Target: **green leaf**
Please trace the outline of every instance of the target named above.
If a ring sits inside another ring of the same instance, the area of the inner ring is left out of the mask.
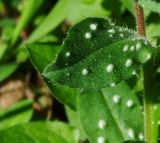
[[[108,15],[109,12],[102,8],[102,1],[104,0],[96,0],[91,4],[85,3],[81,0],[59,0],[57,3],[50,12],[49,14],[42,23],[31,35],[28,40],[28,43],[31,43],[36,41],[43,37],[47,34],[53,30],[66,19],[67,20],[72,24],[74,24],[87,17],[96,16],[104,16]]]
[[[55,6],[53,8],[45,19],[36,30],[32,33],[27,42],[30,43],[34,42],[38,40],[58,26],[65,18],[68,7],[68,0],[59,0]]]
[[[49,122],[40,122],[36,123],[28,123],[20,125],[15,126],[11,128],[4,130],[0,132],[0,137],[1,143],[38,143],[36,142],[41,143],[77,143],[71,138],[75,138],[71,136],[75,133],[74,132],[73,129],[61,124],[55,125],[55,123]],[[63,134],[65,133],[68,134],[68,139],[66,139],[66,135]],[[63,126],[64,128],[64,133],[62,131],[61,133],[62,127]]]
[[[124,141],[126,142],[122,142],[125,143],[147,143],[143,141]]]
[[[8,64],[2,65],[0,67],[0,82],[4,81],[4,80],[10,76],[12,73],[13,75],[13,71],[14,73],[18,67],[18,64],[16,63],[10,63],[12,64]]]
[[[65,106],[65,110],[67,117],[68,120],[70,125],[78,129],[81,141],[82,140],[83,141],[87,140],[87,137],[85,132],[83,128],[81,123],[80,122],[79,117],[78,119],[79,115],[78,117],[78,111],[75,111],[70,108],[71,107]]]
[[[35,16],[39,9],[42,5],[44,1],[45,0],[39,0],[38,2],[34,0],[29,0],[29,2],[28,0],[25,8],[22,14],[17,26],[16,27],[12,37],[11,42],[13,44],[15,44],[19,36],[23,30],[27,25],[28,23],[29,25],[30,20]]]
[[[2,110],[1,108],[0,113],[0,130],[13,126],[19,124],[27,122],[31,119],[33,111],[32,105],[32,101],[28,100],[23,100],[25,101],[21,101],[10,107],[9,108],[9,109],[4,110],[4,109]]]
[[[1,41],[0,42],[0,60],[1,62],[2,58],[4,55],[7,48],[7,43],[5,43]]]
[[[37,44],[28,44],[27,46],[29,53],[31,59],[36,68],[41,72],[42,72],[48,63],[52,62],[55,58],[57,54],[60,49],[60,46],[56,44],[52,43],[41,43]]]
[[[68,124],[58,121],[53,121],[55,122],[52,122],[51,126],[50,126],[55,133],[59,135],[60,135],[70,143],[78,143],[79,137],[78,130],[72,127],[68,126]]]
[[[48,64],[55,60],[57,54],[60,48],[58,45],[53,44],[49,44],[45,43],[47,44],[31,44],[27,45],[30,57],[31,60],[36,69],[41,73]],[[76,96],[78,93],[78,91],[61,85],[54,85],[50,82],[48,82],[48,80],[44,78],[44,80],[52,92],[59,100],[73,108],[77,107],[76,106],[75,104],[76,102]]]
[[[130,11],[132,15],[136,16],[135,15],[134,6],[133,5],[133,1],[129,0],[120,0],[124,7]]]
[[[144,8],[151,10],[151,11],[159,13],[160,11],[160,2],[157,0],[138,0],[139,4]]]
[[[47,67],[42,75],[46,78],[53,84],[59,84],[75,88],[90,89],[98,89],[103,88],[109,86],[113,86],[118,83],[139,74],[140,71],[143,64],[151,58],[152,52],[153,50],[146,40],[141,37],[137,37],[135,33],[129,30],[119,27],[113,25],[109,23],[106,19],[100,18],[88,18],[83,21],[72,28],[68,34],[68,36],[63,45],[61,49],[55,62]]]
[[[114,87],[110,87],[97,91],[92,90],[88,90],[82,91],[81,95],[79,96],[78,97],[77,103],[80,119],[87,134],[89,138],[92,143],[96,143],[101,140],[102,141],[118,143],[128,140],[143,140],[144,138],[143,131],[144,133],[143,116],[140,102],[138,98],[126,83],[121,83]]]

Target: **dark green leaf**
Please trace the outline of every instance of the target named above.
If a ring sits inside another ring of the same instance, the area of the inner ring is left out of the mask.
[[[47,67],[43,74],[46,78],[54,84],[59,84],[64,85],[75,88],[88,88],[92,89],[103,88],[109,86],[113,86],[118,83],[139,74],[141,68],[144,63],[151,58],[152,52],[151,44],[150,46],[142,37],[137,37],[135,33],[127,29],[117,27],[109,23],[106,19],[100,18],[88,18],[83,21],[72,28],[69,33],[55,62]]]
[[[39,44],[31,44],[27,45],[29,52],[30,57],[33,63],[37,69],[41,72],[43,71],[46,66],[49,63],[54,60],[60,48],[60,46],[56,44],[52,43],[48,44],[46,43],[43,43]]]
[[[143,140],[144,138],[143,116],[141,108],[141,105],[138,98],[130,88],[125,83],[121,83],[114,87],[110,87],[103,89],[100,91],[93,90],[83,91],[82,92],[80,96],[78,96],[78,108],[80,119],[89,138],[92,143],[102,142],[102,140],[108,142],[119,143],[128,140]]]

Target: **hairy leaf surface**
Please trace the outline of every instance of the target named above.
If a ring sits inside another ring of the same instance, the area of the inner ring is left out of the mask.
[[[72,28],[68,34],[68,36],[63,45],[61,49],[55,62],[54,62],[46,68],[43,74],[52,84],[57,84],[66,85],[70,87],[76,88],[93,89],[98,89],[103,88],[109,86],[113,86],[118,83],[122,81],[132,77],[136,75],[138,76],[141,68],[143,64],[151,58],[152,52],[153,50],[146,40],[141,37],[137,37],[133,31],[119,27],[115,26],[109,22],[105,19],[101,18],[88,18],[83,21]]]

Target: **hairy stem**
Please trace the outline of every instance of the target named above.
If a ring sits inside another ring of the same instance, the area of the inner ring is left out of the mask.
[[[143,68],[144,80],[144,109],[145,117],[144,115],[145,122],[144,120],[145,134],[145,141],[148,143],[157,143],[158,131],[158,129],[157,122],[155,122],[154,115],[154,105],[155,97],[153,96],[153,92],[154,86],[153,88],[154,83],[153,78],[153,60],[151,60],[145,64]],[[143,9],[138,3],[136,0],[135,1],[136,18],[137,26],[137,31],[140,36],[146,36],[145,27],[145,23]]]
[[[145,36],[146,35],[145,28],[145,24],[144,15],[143,8],[139,5],[137,1],[135,1],[135,5],[136,15],[137,29],[138,34],[141,36]]]

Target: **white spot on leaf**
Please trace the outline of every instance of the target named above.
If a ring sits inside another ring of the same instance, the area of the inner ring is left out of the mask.
[[[82,71],[82,75],[87,75],[88,74],[88,70],[87,69],[83,69]]]
[[[125,45],[123,49],[124,53],[125,52],[129,49],[129,45]]]
[[[65,56],[68,57],[70,56],[70,52],[66,52]]]
[[[138,137],[140,141],[143,141],[144,139],[144,137],[143,133],[139,133]]]
[[[105,143],[105,138],[101,136],[97,138],[97,143]]]
[[[141,43],[139,41],[136,45],[136,50],[139,50],[141,47]]]
[[[106,125],[106,122],[103,120],[101,118],[98,122],[98,126],[100,129],[104,129]]]
[[[129,58],[126,62],[126,64],[125,62],[126,67],[130,67],[131,66],[133,62],[132,59]]]
[[[130,106],[131,108],[134,104],[133,100],[129,99],[128,101],[127,99],[126,106],[130,108]]]
[[[110,84],[111,87],[115,87],[115,82],[114,82]]]
[[[109,28],[108,33],[110,33],[114,34],[115,33],[115,29],[110,29]]]
[[[114,67],[114,65],[113,64],[109,64],[106,68],[106,70],[109,74],[110,73],[113,71]]]
[[[117,104],[118,103],[120,102],[121,97],[118,95],[114,95],[112,99],[113,99],[113,102]]]
[[[90,39],[92,37],[91,33],[87,32],[86,34],[85,32],[85,37],[86,39]]]
[[[133,45],[130,47],[130,51],[134,51],[135,50],[135,46]]]
[[[92,30],[96,30],[97,28],[97,24],[93,23],[91,24],[90,25],[90,29]]]
[[[135,134],[133,130],[134,129],[129,128],[131,129],[128,129],[128,136],[133,139],[135,138]]]

